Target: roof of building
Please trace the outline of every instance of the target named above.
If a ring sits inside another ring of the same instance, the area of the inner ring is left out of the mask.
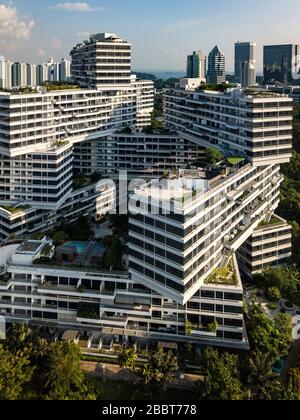
[[[41,241],[29,240],[24,242],[19,246],[19,247],[16,252],[20,254],[23,253],[29,254],[33,254],[37,253],[37,252],[44,243],[44,241]]]

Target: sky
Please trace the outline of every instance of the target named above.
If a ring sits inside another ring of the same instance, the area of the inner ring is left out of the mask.
[[[262,71],[262,46],[267,44],[290,43],[300,43],[300,0],[146,0],[81,0],[77,1],[67,0],[18,0],[8,1],[0,0],[0,54],[13,61],[21,61],[37,63],[43,63],[50,57],[57,59],[64,57],[68,58],[70,50],[79,42],[88,38],[88,33],[108,32],[115,33],[132,43],[133,51],[133,70],[185,70],[186,56],[194,50],[199,49],[207,53],[217,44],[227,57],[227,71],[233,71],[234,43],[239,40],[257,42],[257,70]]]

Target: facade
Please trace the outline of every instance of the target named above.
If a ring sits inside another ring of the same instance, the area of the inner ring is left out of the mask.
[[[265,83],[273,83],[278,82],[284,84],[294,84],[299,82],[300,74],[300,46],[293,44],[288,44],[286,45],[273,45],[264,47],[264,77]]]
[[[136,102],[137,100],[136,106],[137,116],[136,127],[141,129],[151,125],[151,121],[152,113],[154,110],[154,82],[145,80],[137,80],[136,81],[134,77],[133,83],[136,87]]]
[[[54,253],[53,244],[45,237],[43,241],[28,241],[20,245],[16,245],[7,257],[0,285],[0,309],[5,315],[8,322],[29,322],[36,325],[44,324],[50,327],[65,329],[71,328],[81,331],[88,331],[95,337],[107,338],[113,340],[117,337],[130,342],[169,341],[199,343],[244,349],[248,348],[247,336],[243,324],[243,290],[239,277],[234,285],[216,285],[209,283],[191,299],[187,305],[180,305],[170,299],[134,282],[126,272],[122,274],[93,272],[90,268],[79,270],[72,267],[56,266],[44,266],[38,263],[39,258]],[[208,326],[217,319],[219,327],[218,332],[209,332]],[[4,248],[2,254],[9,254]]]
[[[83,87],[96,88],[103,88],[121,86],[128,87],[131,83],[131,45],[126,41],[114,34],[104,33],[91,35],[89,40],[82,43],[73,48],[70,54],[72,61],[72,77],[73,81]]]
[[[293,99],[294,103],[300,106],[300,86],[298,85],[288,85],[284,86],[272,85],[267,85],[262,88],[268,91],[269,91],[281,94],[283,94],[287,95]]]
[[[235,76],[236,82],[241,84],[243,87],[252,86],[256,84],[256,72],[255,68],[256,62],[256,43],[246,42],[239,42],[235,44]]]
[[[193,54],[188,56],[187,59],[187,78],[197,78],[204,82],[206,81],[206,57],[203,53],[202,51],[198,50],[193,52]]]
[[[114,209],[116,192],[114,187],[109,183],[94,183],[84,187],[75,189],[71,192],[61,206],[56,209],[46,209],[35,204],[34,206],[25,205],[19,202],[13,202],[8,206],[0,206],[0,240],[5,241],[10,237],[15,237],[22,238],[37,232],[51,229],[66,223],[74,222],[81,216],[100,220],[110,211]]]
[[[208,56],[208,61],[207,82],[210,84],[221,84],[226,82],[226,61],[225,56],[220,50],[217,46],[215,46]]]
[[[154,181],[144,187],[139,187],[134,200],[140,202],[141,214],[131,218],[130,233],[130,266],[134,280],[184,305],[203,286],[205,281],[222,262],[224,258],[237,251],[242,244],[252,235],[254,230],[264,219],[268,213],[272,214],[279,204],[280,186],[283,179],[279,174],[280,169],[278,165],[261,168],[246,165],[241,169],[222,177],[221,173],[210,179],[207,173],[180,172],[177,177],[170,176],[170,180]],[[149,206],[152,211],[149,215]]]
[[[27,85],[30,86],[36,86],[37,84],[37,68],[35,64],[27,64]]]
[[[190,91],[177,88],[166,90],[164,101],[165,124],[167,128],[181,132],[183,137],[200,145],[213,146],[218,148],[226,155],[242,156],[246,158],[256,166],[262,166],[272,164],[279,164],[289,162],[292,152],[292,99],[285,95],[281,95],[270,92],[261,92],[253,90],[229,89],[225,93],[199,90]]]
[[[18,88],[27,86],[27,64],[25,63],[13,63],[12,68],[12,87]]]
[[[59,81],[69,81],[71,78],[71,62],[63,58],[62,59],[60,63],[60,66]]]
[[[102,174],[112,179],[119,179],[119,171],[126,171],[129,180],[137,178],[148,179],[159,178],[169,171],[174,171],[186,167],[187,162],[192,163],[203,159],[204,155],[204,149],[183,139],[175,133],[168,133],[148,135],[136,132],[131,134],[117,133],[97,141],[88,141],[74,145],[74,166],[75,170],[88,175],[97,172]]]
[[[289,262],[291,257],[292,237],[292,228],[286,221],[278,216],[274,215],[268,220],[260,224],[254,231],[252,235],[242,246],[239,251],[239,259],[240,267],[246,277],[251,279],[254,274],[270,267],[278,267],[287,265]]]

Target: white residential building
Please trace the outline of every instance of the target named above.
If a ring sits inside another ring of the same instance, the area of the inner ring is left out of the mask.
[[[154,90],[154,82],[146,80],[136,80],[136,77],[134,77],[132,82],[136,86],[137,92],[137,118],[136,127],[141,128],[146,127],[151,125],[151,117],[154,110],[154,99],[155,95]]]
[[[72,59],[72,79],[81,86],[86,87],[95,88],[122,87],[120,86],[128,87],[131,83],[131,44],[114,34],[105,33],[90,35],[90,39],[80,44],[73,48],[70,54]]]
[[[12,63],[9,61],[4,58],[6,57],[0,56],[0,88],[3,89],[11,89],[12,85]]]

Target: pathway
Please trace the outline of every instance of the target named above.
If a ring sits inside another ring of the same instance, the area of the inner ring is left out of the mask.
[[[142,383],[143,379],[141,376],[141,370],[136,368],[136,372],[122,368],[116,365],[96,363],[98,362],[81,361],[81,369],[86,373],[91,375],[98,376],[104,380],[120,381],[138,383]],[[194,388],[198,381],[203,381],[203,376],[191,374],[184,374],[184,379],[181,379],[182,372],[178,372],[175,376],[174,381],[168,386],[171,388],[185,389],[189,390]]]

